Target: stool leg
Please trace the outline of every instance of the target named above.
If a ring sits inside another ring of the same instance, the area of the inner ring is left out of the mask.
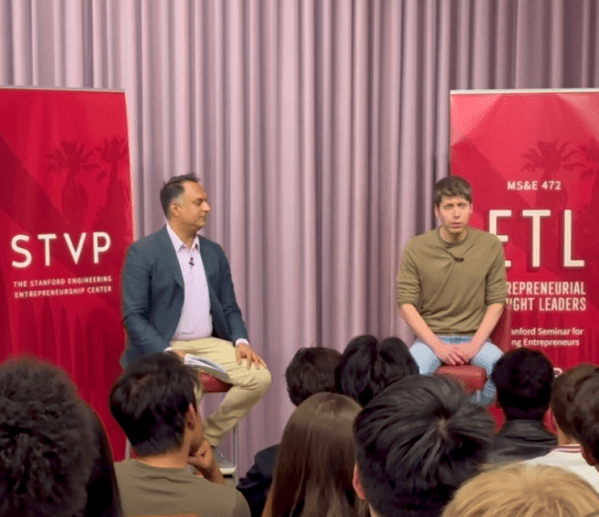
[[[239,428],[237,423],[233,428],[232,432],[233,446],[233,450],[234,462],[236,469],[233,477],[234,479],[235,486],[237,486],[239,482]]]

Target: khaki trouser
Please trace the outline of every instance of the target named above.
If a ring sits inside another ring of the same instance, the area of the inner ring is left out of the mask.
[[[215,412],[204,421],[204,435],[211,446],[218,446],[227,432],[231,430],[250,410],[262,397],[271,383],[271,375],[268,369],[262,365],[258,370],[254,364],[248,371],[245,358],[241,365],[236,362],[235,348],[231,342],[213,337],[203,339],[187,341],[174,341],[170,344],[173,349],[180,350],[202,356],[223,366],[231,379],[232,386]]]

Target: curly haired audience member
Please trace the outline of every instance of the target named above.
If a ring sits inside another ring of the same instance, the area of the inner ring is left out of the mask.
[[[341,355],[338,351],[324,347],[311,347],[298,350],[285,371],[287,389],[291,402],[297,407],[311,395],[321,392],[335,392],[335,370],[339,362]],[[253,517],[259,517],[262,513],[271,484],[279,445],[277,444],[258,452],[254,459],[255,463],[240,481],[237,488],[241,491],[248,502]]]
[[[498,360],[492,373],[492,378],[497,390],[497,401],[506,417],[506,422],[493,441],[489,457],[491,464],[529,459],[547,454],[557,445],[557,438],[544,427],[543,419],[549,405],[554,372],[552,365],[545,355],[538,351],[525,348],[521,348],[507,353]]]
[[[115,485],[111,456],[102,427],[94,413],[75,393],[73,385],[62,371],[47,363],[27,359],[9,361],[0,367],[0,515],[26,517],[70,517],[88,515],[121,516],[120,503]]]
[[[297,407],[286,425],[278,453],[273,482],[263,514],[264,517],[280,516],[297,517],[350,517],[363,515],[363,505],[352,489],[352,476],[354,460],[354,444],[352,436],[353,423],[361,407],[353,400],[343,395],[332,393],[319,393],[310,397]]]
[[[396,337],[389,337],[380,342],[373,335],[362,335],[351,339],[341,357],[336,373],[336,379],[337,391],[351,397],[364,406],[377,394],[391,383],[408,375],[418,374],[418,368],[415,361],[404,342]]]
[[[552,384],[549,408],[557,430],[558,446],[546,455],[528,460],[528,463],[558,466],[572,471],[587,480],[595,489],[599,491],[599,472],[583,458],[581,446],[575,437],[576,432],[574,426],[574,414],[575,408],[574,404],[577,388],[581,381],[594,373],[596,366],[589,364],[580,364],[556,377]]]
[[[250,517],[249,508],[243,496],[233,488],[224,485],[224,478],[213,456],[210,445],[203,435],[203,426],[197,407],[195,392],[198,381],[197,373],[181,361],[174,353],[159,353],[140,357],[127,364],[123,373],[113,386],[110,395],[110,409],[115,419],[124,431],[137,455],[135,459],[126,460],[115,465],[116,475],[125,515],[161,515],[185,513],[196,513],[204,517]],[[188,465],[195,467],[201,476],[192,474],[188,469]]]
[[[590,484],[576,474],[558,467],[541,465],[531,465],[526,462],[517,462],[488,470],[467,482],[456,492],[455,496],[443,512],[442,517],[582,517],[599,514],[599,497]]]
[[[354,486],[360,497],[367,500],[372,517],[389,517],[400,515],[404,517],[436,517],[464,481],[478,472],[480,466],[485,462],[494,427],[493,420],[482,405],[471,402],[460,385],[446,377],[413,375],[393,383],[371,400],[360,413],[355,424],[356,462]]]

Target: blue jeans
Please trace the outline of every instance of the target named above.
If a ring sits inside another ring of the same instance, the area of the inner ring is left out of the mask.
[[[504,353],[488,339],[476,355],[469,363],[485,369],[487,376],[487,380],[480,395],[480,402],[486,406],[493,402],[496,391],[495,385],[491,380],[491,374],[495,364],[502,355]],[[409,350],[417,364],[419,369],[419,373],[423,375],[432,375],[441,364],[441,362],[428,345],[417,339]],[[471,340],[473,336],[463,335],[443,335],[438,336],[440,340],[448,344],[462,344]]]

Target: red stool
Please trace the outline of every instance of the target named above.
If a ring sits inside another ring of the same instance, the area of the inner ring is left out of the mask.
[[[216,393],[226,393],[233,386],[207,373],[199,371],[199,376],[203,389],[203,394]],[[232,428],[233,452],[233,459],[236,469],[233,477],[236,487],[239,481],[239,442],[238,423]]]

